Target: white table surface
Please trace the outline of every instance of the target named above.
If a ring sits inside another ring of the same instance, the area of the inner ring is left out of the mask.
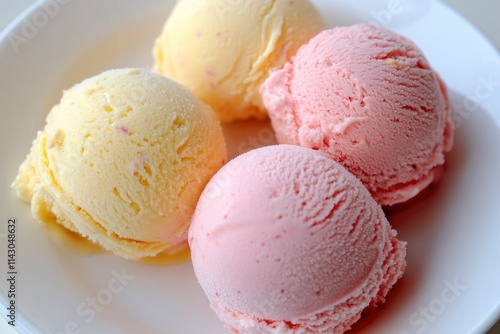
[[[500,51],[500,21],[498,15],[500,12],[500,0],[478,0],[474,1],[468,0],[440,0],[460,13],[477,27],[494,45]],[[28,6],[37,1],[33,0],[0,0],[0,31],[6,26],[20,13]],[[0,333],[5,334],[14,334],[18,332],[2,320],[0,320]],[[489,332],[484,334],[500,334],[500,320]]]

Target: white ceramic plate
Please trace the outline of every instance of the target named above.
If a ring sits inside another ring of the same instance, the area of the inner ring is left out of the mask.
[[[111,67],[152,66],[151,48],[174,1],[156,0],[94,0],[80,1],[56,0],[43,2],[53,7],[32,6],[2,33],[0,43],[1,144],[0,197],[1,277],[6,277],[7,241],[5,237],[7,220],[14,217],[17,222],[17,328],[24,333],[224,333],[223,326],[209,308],[208,301],[197,284],[190,263],[169,267],[154,267],[125,261],[108,254],[81,256],[57,244],[32,220],[29,207],[17,200],[9,187],[50,107],[59,100],[62,89]],[[329,25],[372,21],[399,31],[416,41],[449,86],[457,123],[456,144],[448,159],[448,170],[438,192],[404,212],[389,217],[401,238],[408,241],[408,267],[405,276],[392,291],[386,304],[377,312],[361,321],[353,333],[484,333],[500,314],[500,204],[500,149],[500,60],[495,51],[474,28],[439,2],[410,0],[392,1],[341,1],[317,0],[317,4]],[[246,125],[246,133],[234,128],[228,129],[233,146],[245,140],[252,146],[249,136],[255,135],[262,124]],[[7,303],[7,281],[0,279],[0,298],[3,317]],[[126,275],[119,284],[114,277],[123,271]],[[259,144],[271,144],[262,135]],[[96,306],[90,306],[94,297]]]

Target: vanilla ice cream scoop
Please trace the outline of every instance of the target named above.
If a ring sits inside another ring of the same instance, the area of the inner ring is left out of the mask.
[[[20,198],[31,203],[33,216],[45,224],[57,223],[94,241],[123,258],[134,259],[155,255],[167,249],[181,249],[187,246],[187,229],[200,193],[210,178],[227,160],[226,148],[220,125],[213,112],[183,86],[161,75],[143,69],[119,69],[105,72],[82,82],[65,91],[60,103],[49,112],[44,130],[38,133],[27,159],[20,167],[19,174],[13,184]]]
[[[253,118],[263,118],[267,115],[258,90],[271,68],[279,68],[294,55],[300,46],[324,28],[319,15],[309,0],[269,0],[257,1],[213,0],[179,0],[172,12],[154,46],[155,70],[168,76],[187,86],[204,102],[211,105],[221,120],[226,121]]]

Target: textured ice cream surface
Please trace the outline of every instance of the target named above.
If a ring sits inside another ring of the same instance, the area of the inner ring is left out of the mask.
[[[342,333],[358,320],[364,308],[383,303],[388,292],[403,273],[405,268],[406,243],[399,241],[379,205],[375,202],[361,182],[335,161],[314,150],[290,145],[276,145],[253,150],[232,160],[213,177],[203,192],[194,214],[189,233],[193,264],[197,278],[219,318],[235,333]]]
[[[450,108],[445,85],[431,68],[422,51],[409,39],[391,31],[364,24],[347,27],[341,27],[323,31],[301,47],[294,59],[279,70],[273,72],[263,85],[261,91],[279,142],[298,145],[319,150],[326,153],[360,179],[379,203],[383,205],[391,205],[404,202],[418,194],[440,175],[437,169],[445,163],[444,153],[451,149],[453,141],[453,131],[450,119]]]
[[[210,178],[226,161],[227,153],[220,125],[213,112],[183,86],[161,75],[143,69],[119,69],[107,71],[84,81],[65,91],[59,104],[54,106],[47,117],[45,128],[38,132],[30,153],[19,169],[19,173],[13,184],[20,198],[29,203],[35,218],[43,224],[59,224],[88,238],[120,256],[131,259],[153,256],[167,249],[181,249],[187,247],[187,229],[199,195]]]
[[[172,11],[154,48],[155,70],[168,76],[187,86],[204,102],[211,105],[221,120],[228,121],[252,118],[264,118],[268,114],[262,104],[259,88],[267,76],[270,69],[279,68],[294,54],[300,46],[323,29],[321,18],[309,0],[265,0],[261,1],[205,0],[179,0]]]

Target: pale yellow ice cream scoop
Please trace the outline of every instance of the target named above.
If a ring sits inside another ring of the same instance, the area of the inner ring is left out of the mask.
[[[153,51],[155,59],[155,70],[168,76],[187,86],[204,102],[211,105],[222,121],[231,121],[252,118],[264,118],[267,114],[259,93],[259,88],[271,69],[280,67],[294,55],[300,46],[305,43],[324,28],[321,18],[309,0],[264,0],[260,1],[218,0],[178,0],[161,33],[157,40]]]
[[[21,199],[30,203],[34,217],[43,224],[59,224],[90,239],[116,254],[127,259],[137,259],[155,255],[165,250],[181,250],[186,247],[187,229],[200,193],[210,178],[227,160],[226,146],[219,122],[212,111],[183,86],[161,75],[142,69],[120,69],[108,71],[86,80],[65,91],[59,104],[54,106],[47,117],[45,128],[37,134],[30,153],[21,166],[13,185]]]

